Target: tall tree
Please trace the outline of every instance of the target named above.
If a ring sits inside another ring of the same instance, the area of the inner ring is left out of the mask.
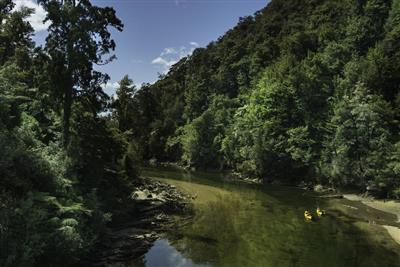
[[[24,7],[17,11],[12,11],[15,6],[12,0],[2,0],[0,3],[0,65],[3,64],[17,53],[19,54],[32,48],[33,48],[33,43],[31,37],[33,30],[32,26],[25,19],[31,15],[32,9]]]
[[[126,74],[119,83],[119,87],[116,92],[117,98],[112,105],[115,109],[116,114],[115,114],[118,121],[118,126],[120,131],[125,131],[129,130],[132,126],[130,123],[131,119],[129,118],[133,118],[133,114],[131,113],[133,105],[132,104],[134,93],[136,92],[136,88],[131,79]]]
[[[117,17],[113,8],[109,7],[98,7],[91,4],[89,0],[39,0],[39,2],[47,12],[46,21],[50,21],[49,34],[46,40],[45,50],[47,51],[51,59],[50,70],[53,86],[57,91],[57,95],[63,106],[63,134],[64,146],[68,145],[69,139],[69,134],[71,110],[72,105],[75,98],[84,93],[90,93],[95,95],[99,95],[103,93],[98,84],[106,82],[109,78],[107,75],[94,70],[93,65],[97,65],[106,64],[115,58],[115,56],[104,57],[115,49],[115,43],[109,31],[109,26],[115,27],[118,31],[122,31],[123,27],[122,23]]]

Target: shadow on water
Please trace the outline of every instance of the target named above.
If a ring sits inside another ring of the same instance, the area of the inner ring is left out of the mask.
[[[164,266],[239,266],[333,266],[366,266],[371,267],[375,266],[396,267],[400,266],[400,259],[398,254],[388,249],[380,243],[372,242],[366,234],[354,225],[354,220],[347,219],[343,216],[326,216],[315,222],[306,222],[303,217],[304,209],[312,209],[316,206],[315,198],[304,195],[302,190],[284,187],[240,186],[212,181],[199,177],[189,177],[192,183],[206,184],[230,190],[231,194],[220,194],[214,200],[196,205],[196,214],[191,224],[175,229],[167,235],[167,239],[156,242],[152,249],[145,256],[145,266],[153,267]],[[170,259],[180,259],[180,264],[170,265],[156,265],[161,262],[168,263]],[[175,178],[174,173],[162,173],[167,178]],[[182,176],[179,180],[186,179]]]

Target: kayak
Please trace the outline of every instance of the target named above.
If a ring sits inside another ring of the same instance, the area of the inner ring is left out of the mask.
[[[317,208],[316,212],[319,217],[320,217],[325,214],[325,211],[324,211],[319,208]]]
[[[313,218],[312,214],[308,211],[305,211],[304,214],[305,219],[308,220],[312,220]]]

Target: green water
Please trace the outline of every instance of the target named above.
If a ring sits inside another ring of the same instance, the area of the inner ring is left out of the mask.
[[[356,227],[355,221],[345,217],[329,214],[317,221],[311,222],[304,221],[303,212],[307,209],[315,212],[317,205],[326,208],[327,203],[319,201],[310,193],[299,189],[288,187],[253,185],[223,182],[219,173],[187,173],[179,171],[146,169],[143,175],[161,179],[199,196],[195,203],[195,216],[188,224],[176,228],[163,239],[156,242],[152,249],[145,255],[145,265],[150,267],[157,266],[239,266],[275,266],[279,267],[290,266],[377,266],[381,267],[400,266],[400,255],[388,245],[386,239],[380,243],[368,237],[367,233]]]

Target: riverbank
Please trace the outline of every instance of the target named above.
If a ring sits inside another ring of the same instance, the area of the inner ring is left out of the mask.
[[[397,216],[397,222],[399,222],[400,224],[400,203],[399,201],[391,200],[379,200],[372,198],[363,197],[355,194],[343,194],[343,198],[353,201],[359,201],[368,206],[372,208],[380,210],[386,212],[391,213]]]
[[[400,202],[393,200],[375,200],[377,199],[363,197],[355,194],[344,194],[343,197],[348,200],[353,201],[358,201],[365,205],[369,207],[377,210],[395,215],[398,219],[396,221],[397,225],[389,225],[381,224],[387,231],[392,238],[400,245]],[[390,224],[394,223],[390,220]]]
[[[96,246],[95,253],[89,261],[91,266],[111,267],[134,266],[143,266],[143,257],[156,240],[160,239],[164,233],[172,230],[177,222],[179,217],[179,221],[184,220],[185,216],[191,214],[192,205],[190,200],[191,196],[180,191],[173,185],[152,179],[143,177],[136,182],[135,189],[131,196],[133,205],[131,212],[131,219],[116,224],[109,227],[98,241]]]
[[[378,200],[371,198],[364,197],[354,194],[342,194],[343,198],[339,198],[327,199],[327,206],[330,213],[342,218],[346,217],[354,220],[354,225],[369,234],[370,238],[386,244],[392,250],[399,249],[398,245],[400,245],[400,203],[393,200],[388,201]]]

